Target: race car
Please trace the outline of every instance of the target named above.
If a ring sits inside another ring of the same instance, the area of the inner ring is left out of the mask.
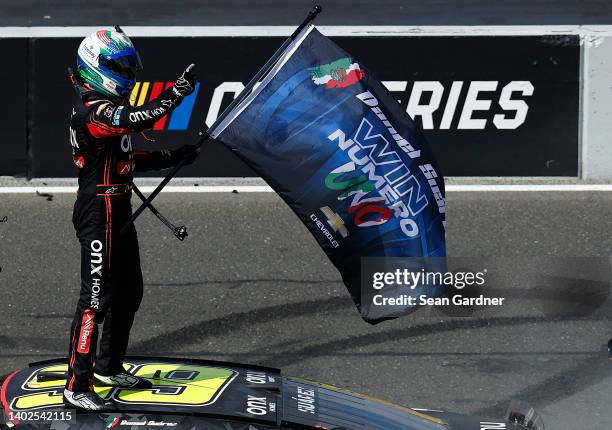
[[[131,374],[151,380],[154,388],[145,390],[133,390],[105,387],[95,387],[98,394],[108,401],[109,409],[103,412],[83,412],[65,408],[62,403],[67,367],[65,358],[34,363],[5,377],[0,391],[4,418],[0,423],[0,429],[93,429],[130,428],[145,429],[176,428],[218,430],[268,430],[277,429],[374,430],[544,430],[542,420],[532,408],[520,403],[513,404],[506,419],[491,419],[435,410],[411,409],[325,384],[282,375],[279,369],[213,361],[164,358],[129,357],[124,364]]]

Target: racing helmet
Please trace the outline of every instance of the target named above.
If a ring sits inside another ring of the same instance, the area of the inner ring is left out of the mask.
[[[136,74],[143,69],[139,55],[131,41],[119,26],[115,26],[115,31],[101,30],[95,32],[83,39],[78,49],[77,58],[77,74],[80,79],[94,89],[110,97],[125,99],[129,96],[136,82]]]

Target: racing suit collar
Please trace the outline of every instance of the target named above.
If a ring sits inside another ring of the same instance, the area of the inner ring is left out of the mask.
[[[79,85],[79,91],[83,102],[98,100],[107,100],[119,105],[126,105],[127,100],[122,98],[114,97],[104,94],[93,89],[86,84],[82,85]]]

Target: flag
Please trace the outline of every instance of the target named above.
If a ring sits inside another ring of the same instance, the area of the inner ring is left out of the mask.
[[[325,85],[326,88],[343,88],[354,84],[363,78],[365,74],[360,68],[358,64],[352,61],[353,59],[349,57],[345,57],[328,64],[318,66],[311,69],[313,82],[317,85]]]
[[[428,272],[445,266],[445,201],[443,177],[423,136],[399,104],[373,75],[350,55],[309,24],[280,53],[258,84],[249,86],[209,129],[211,137],[223,143],[251,167],[280,195],[307,227],[339,271],[357,307],[366,321],[374,323],[408,313],[418,306],[408,304],[388,307],[375,305],[372,298],[377,294],[367,272],[370,267]],[[422,283],[412,287],[385,287],[384,293],[397,297],[440,294],[437,289],[429,289]]]

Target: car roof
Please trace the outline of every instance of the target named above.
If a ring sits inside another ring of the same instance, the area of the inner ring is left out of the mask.
[[[413,410],[321,383],[283,376],[278,369],[214,361],[155,357],[128,357],[124,363],[132,374],[149,379],[154,385],[154,390],[131,390],[103,387],[95,387],[98,394],[113,403],[114,412],[122,416],[133,415],[179,419],[187,418],[214,423],[224,422],[231,429],[231,422],[256,424],[263,428],[324,428],[406,430],[439,430],[447,428],[443,421]],[[62,407],[62,396],[57,394],[64,388],[67,366],[65,358],[35,363],[10,375],[2,386],[2,404],[6,411],[40,410]]]

